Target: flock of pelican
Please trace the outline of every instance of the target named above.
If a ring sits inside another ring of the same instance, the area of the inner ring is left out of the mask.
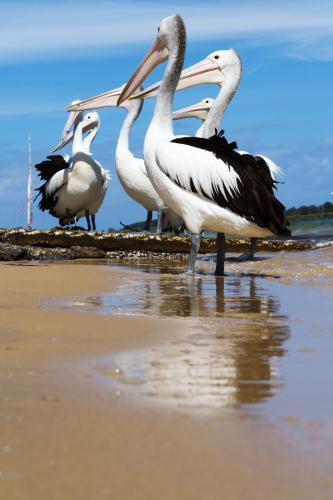
[[[251,257],[254,253],[256,238],[274,235],[286,236],[290,235],[284,207],[275,196],[277,178],[281,173],[280,168],[268,158],[238,150],[235,142],[228,142],[223,131],[218,132],[225,110],[235,94],[241,77],[242,67],[239,55],[232,49],[213,52],[205,59],[183,71],[186,42],[185,23],[178,14],[161,20],[155,42],[126,84],[88,99],[73,102],[67,109],[70,113],[59,143],[53,153],[72,141],[72,156],[66,157],[56,154],[36,166],[40,177],[44,182],[38,189],[40,209],[58,218],[62,225],[70,225],[81,217],[86,217],[88,229],[96,229],[95,216],[103,202],[110,175],[92,156],[90,148],[100,126],[99,117],[95,109],[106,107],[122,107],[127,113],[120,132],[115,154],[116,171],[122,186],[128,195],[147,210],[145,230],[149,231],[153,210],[158,212],[158,234],[168,227],[178,232],[184,228],[191,233],[192,244],[187,269],[188,273],[194,273],[196,257],[200,246],[200,236],[203,231],[217,232],[217,246],[216,275],[224,275],[225,233],[251,238]],[[153,116],[145,137],[143,159],[134,157],[129,145],[131,129],[140,114],[144,99],[154,96],[156,100]],[[173,113],[173,99],[175,91],[210,82],[219,86],[219,92],[215,100],[207,98],[198,103]],[[174,136],[173,120],[197,117],[202,123],[194,136]],[[168,61],[163,80],[143,90],[141,85],[154,68],[166,60]],[[84,117],[82,111],[89,111]]]

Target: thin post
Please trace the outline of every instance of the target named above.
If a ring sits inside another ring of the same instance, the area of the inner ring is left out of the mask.
[[[27,229],[30,230],[32,229],[33,217],[33,212],[32,191],[32,162],[31,141],[31,137],[29,133],[28,140],[28,150],[29,172],[28,176],[27,197]]]

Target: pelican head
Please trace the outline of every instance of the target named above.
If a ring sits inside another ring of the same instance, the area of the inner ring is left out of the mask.
[[[236,76],[236,74],[240,76],[242,67],[240,58],[237,52],[233,49],[226,50],[222,50],[214,51],[201,61],[183,70],[176,90],[180,90],[202,84],[218,84],[222,87],[229,75]],[[161,82],[160,81],[146,88],[143,92],[136,94],[135,98],[144,98],[153,97],[157,95]]]
[[[100,119],[98,113],[94,111],[91,111],[84,116],[82,122],[80,123],[83,132],[89,132],[96,129],[97,128],[99,128],[100,124]]]
[[[145,97],[145,91],[134,95],[134,93],[146,78],[155,68],[169,57],[169,53],[173,54],[178,53],[178,55],[183,57],[178,57],[178,63],[183,65],[183,58],[185,53],[186,35],[184,20],[177,14],[163,19],[158,28],[158,32],[155,41],[150,49],[129,80],[122,92],[118,100],[118,106],[131,97],[136,98],[140,96]]]
[[[58,144],[50,153],[53,153],[61,149],[71,142],[73,138],[75,126],[76,127],[80,121],[82,116],[80,112],[74,111],[69,113],[69,114],[64,127],[63,131],[61,135],[60,141]],[[80,102],[78,98],[77,100],[72,101],[71,106],[74,106]]]
[[[222,50],[216,51],[208,55],[207,58],[219,66],[221,77],[219,81],[212,82],[223,86],[227,78],[235,76],[240,77],[242,70],[242,64],[241,59],[237,51],[233,49],[226,50]]]
[[[100,125],[100,119],[98,113],[94,112],[89,113],[82,119],[82,111],[71,111],[66,122],[59,144],[50,152],[53,153],[61,149],[72,141],[74,136],[75,130],[78,124],[80,123],[82,127],[82,132],[89,133],[96,129],[98,129]],[[72,102],[72,106],[76,105],[81,101],[77,100]]]
[[[211,108],[215,100],[211,98],[205,98],[199,102],[190,106],[181,109],[173,113],[173,119],[175,120],[187,118],[197,118],[201,120],[205,120],[206,119]]]

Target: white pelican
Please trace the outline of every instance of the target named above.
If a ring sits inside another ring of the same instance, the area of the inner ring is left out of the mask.
[[[240,57],[234,49],[215,51],[207,56],[207,58],[182,71],[177,89],[178,90],[204,83],[212,83],[220,86],[220,90],[218,95],[215,100],[208,98],[198,103],[178,111],[173,114],[174,119],[196,117],[202,120],[202,123],[194,136],[199,137],[208,138],[214,135],[216,130],[220,129],[220,125],[226,110],[236,92],[240,82],[242,71],[242,65]],[[263,161],[267,164],[274,182],[283,175],[282,169],[271,160],[265,156],[261,155],[256,155],[255,157],[259,163]],[[250,251],[240,256],[238,260],[244,260],[253,259],[255,253],[257,238],[252,237],[250,244]],[[156,95],[161,82],[157,82],[142,92],[141,91],[140,96],[151,97]],[[216,63],[215,71],[213,70],[207,72],[203,71],[210,62]],[[248,154],[247,152],[238,150],[238,154]]]
[[[86,215],[88,230],[92,229],[96,230],[95,216],[104,200],[108,185],[108,181],[111,179],[111,175],[109,171],[105,169],[100,165],[103,181],[102,188],[95,193],[95,197],[91,201],[91,205],[85,211],[78,212],[75,218],[77,220]],[[62,133],[60,143],[50,152],[54,152],[61,149],[73,140],[78,123],[82,120],[83,115],[81,111],[71,111],[69,115]],[[96,113],[97,118],[96,122],[92,121],[88,127],[84,127],[83,131],[87,134],[84,138],[82,135],[82,151],[86,154],[91,156],[90,147],[98,132],[100,127],[100,120],[98,114]],[[72,157],[66,155],[63,157],[68,167],[72,162]],[[71,106],[75,106],[82,101],[78,99],[71,102]],[[59,221],[61,225],[65,224],[67,219]]]
[[[48,156],[48,160],[36,165],[39,177],[46,182],[37,189],[38,194],[41,198],[38,206],[43,211],[47,210],[52,215],[59,218],[61,225],[69,224],[85,215],[87,222],[88,230],[96,230],[95,216],[103,201],[106,193],[109,178],[109,174],[92,156],[90,152],[90,146],[98,131],[100,123],[98,113],[89,113],[77,124],[78,113],[71,113],[64,130],[70,131],[55,149],[58,149],[71,140],[70,128],[74,121],[75,129],[73,137],[72,155],[70,159],[57,155]],[[83,134],[87,132],[88,136],[84,139]]]
[[[173,120],[178,120],[188,118],[196,118],[201,121],[201,125],[197,130],[195,136],[198,137],[202,137],[202,133],[203,127],[208,115],[214,101],[214,99],[207,97],[199,102],[190,106],[181,109],[173,112]]]
[[[146,168],[143,159],[136,158],[131,151],[129,145],[129,138],[131,130],[141,111],[143,103],[143,99],[129,100],[122,103],[121,107],[128,111],[121,129],[117,144],[115,158],[117,175],[123,188],[130,197],[147,209],[147,217],[144,229],[149,231],[153,211],[159,212],[157,233],[161,233],[163,229],[173,228],[177,232],[181,229],[182,221],[178,216],[166,207],[164,202],[153,186],[148,176]],[[106,107],[117,107],[117,101],[125,85],[101,94],[75,103],[66,109],[76,112]]]
[[[209,139],[192,137],[174,138],[172,123],[172,111],[173,97],[177,87],[183,65],[186,41],[185,26],[182,19],[178,14],[162,20],[155,42],[126,85],[119,99],[119,105],[130,97],[155,67],[168,58],[167,67],[157,96],[153,118],[146,135],[144,147],[144,157],[148,174],[154,186],[167,205],[182,217],[188,230],[192,233],[192,245],[188,265],[188,273],[194,273],[196,256],[200,245],[200,233],[204,230],[235,234],[244,237],[265,237],[274,234],[285,235],[289,234],[284,213],[284,206],[275,198],[273,190],[274,184],[266,164],[257,165],[256,159],[250,155],[241,155],[235,151],[236,143],[229,143],[221,133]],[[219,238],[216,271],[217,275],[224,274],[224,261],[225,247],[223,238]],[[205,66],[200,72],[216,71],[217,64],[211,61],[205,61]]]
[[[197,137],[203,137],[210,138],[210,129],[216,125],[215,130],[219,127],[220,118],[217,112],[214,116],[214,120],[211,120],[210,127],[205,129],[206,123],[210,118],[209,114],[215,100],[211,98],[206,98],[201,101],[185,108],[179,109],[173,113],[173,119],[176,120],[188,118],[197,118],[202,122],[195,135]],[[269,168],[272,178],[275,181],[283,175],[283,170],[270,159],[262,155],[256,155],[255,158],[259,161],[264,160]],[[239,262],[255,258],[254,257],[256,248],[257,238],[252,237],[250,240],[250,250],[238,258]],[[248,152],[238,150],[238,154],[248,154]],[[220,109],[222,118],[223,112],[223,107],[221,104]]]

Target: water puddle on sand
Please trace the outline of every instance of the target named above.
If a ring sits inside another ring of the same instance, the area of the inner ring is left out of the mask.
[[[317,421],[327,417],[333,421],[333,406],[330,398],[325,405],[322,400],[329,397],[329,382],[333,374],[331,358],[333,343],[332,319],[333,287],[315,285],[314,280],[309,280],[308,286],[294,284],[288,285],[276,279],[254,275],[242,276],[232,275],[222,278],[211,275],[183,276],[177,267],[171,275],[169,265],[147,264],[119,266],[127,272],[121,285],[108,294],[65,299],[52,304],[58,308],[107,315],[178,318],[177,325],[170,321],[170,334],[150,349],[136,350],[102,356],[94,362],[99,382],[109,384],[111,389],[125,396],[138,397],[140,401],[173,407],[199,409],[244,408],[248,411],[270,412],[293,421],[302,406],[302,417],[309,421]],[[179,327],[180,318],[187,318]]]
[[[82,360],[77,367],[90,375],[100,388],[118,397],[119,402],[161,408],[193,414],[220,415],[227,413],[244,418],[258,416],[273,421],[283,428],[291,440],[321,456],[329,456],[333,445],[333,392],[331,386],[333,375],[333,332],[332,321],[333,287],[324,279],[307,278],[288,282],[270,276],[250,275],[229,275],[223,278],[205,274],[190,278],[181,274],[182,266],[170,273],[170,265],[126,263],[120,268],[126,271],[122,284],[108,294],[63,299],[50,305],[69,310],[110,316],[110,335],[112,335],[112,316],[140,316],[147,319],[147,330],[154,328],[148,318],[163,318],[171,324],[167,336],[156,332],[157,341],[154,345],[139,349],[107,354]]]
[[[130,315],[141,316],[170,317],[229,317],[260,318],[269,316],[277,313],[278,305],[272,296],[267,295],[266,291],[260,284],[260,279],[253,276],[245,277],[216,278],[212,276],[199,276],[191,277],[180,274],[164,274],[148,272],[134,278],[129,277],[124,280],[124,284],[116,289],[112,293],[68,299],[64,302],[57,301],[57,305],[63,308],[91,313],[126,316]]]
[[[253,275],[244,276],[230,275],[220,279],[210,275],[198,275],[193,280],[180,274],[167,274],[164,266],[141,266],[141,275],[129,273],[122,286],[110,294],[85,299],[87,309],[102,314],[134,315],[178,318],[177,327],[170,326],[170,335],[154,347],[106,355],[94,360],[91,365],[97,384],[117,395],[120,401],[184,412],[191,415],[200,414],[220,416],[227,414],[242,418],[263,418],[278,427],[287,441],[319,463],[333,477],[332,463],[333,435],[333,392],[331,382],[333,378],[333,293],[332,280],[310,278],[287,282],[283,280]]]

